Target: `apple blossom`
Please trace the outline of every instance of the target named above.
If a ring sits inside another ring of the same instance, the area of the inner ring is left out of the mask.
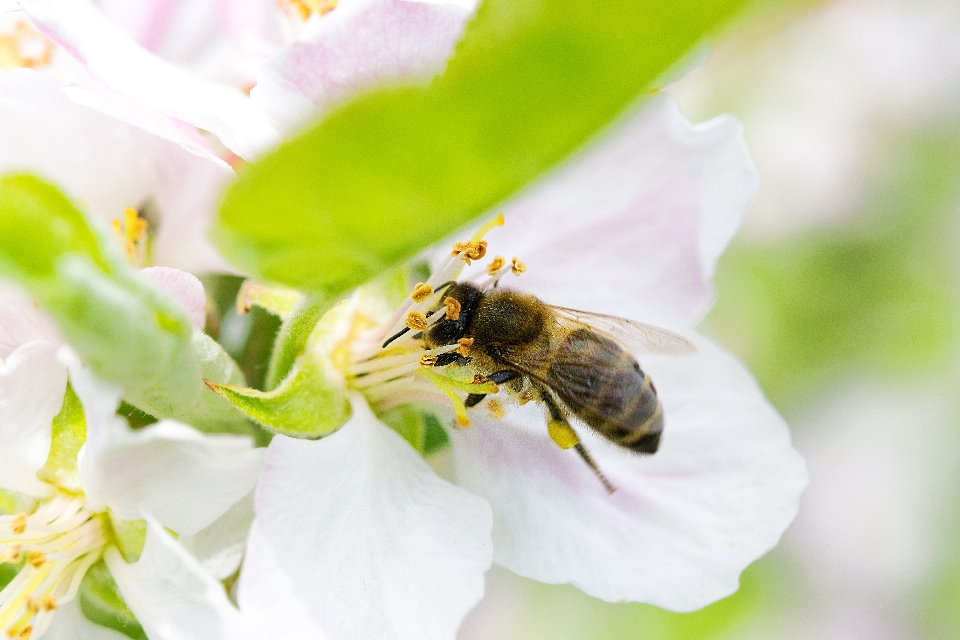
[[[434,262],[433,274],[393,310],[380,285],[365,287],[333,309],[320,323],[301,363],[315,359],[326,376],[341,376],[350,394],[353,417],[337,432],[313,443],[277,436],[270,445],[255,500],[256,514],[237,593],[241,608],[257,625],[284,621],[284,637],[307,638],[320,629],[338,638],[452,638],[464,614],[480,598],[482,573],[487,568],[488,503],[492,510],[493,560],[519,574],[550,583],[570,582],[592,595],[611,601],[644,601],[682,612],[696,609],[736,591],[741,570],[772,547],[793,518],[807,477],[803,461],[790,445],[788,429],[741,363],[690,329],[712,304],[711,278],[717,259],[736,230],[757,183],[736,123],[725,116],[697,126],[686,121],[671,100],[660,96],[621,123],[615,132],[504,206],[506,227],[491,232],[489,224]],[[426,352],[416,331],[445,313],[429,314],[442,300],[443,284],[461,278],[463,264],[483,259],[486,248],[514,259],[494,258],[489,265],[474,264],[465,277],[485,288],[496,282],[530,292],[550,303],[646,321],[688,335],[700,351],[687,357],[642,357],[665,407],[666,423],[660,450],[651,457],[626,452],[584,428],[579,434],[617,491],[609,496],[583,461],[550,441],[542,406],[516,403],[503,392],[472,409],[465,407],[463,394],[495,392],[466,366],[436,367],[436,356],[468,345],[451,345]],[[453,454],[452,480],[470,494],[432,475],[412,449],[378,419],[404,407],[441,417],[455,428],[447,434]],[[415,327],[383,349],[383,342],[406,325]],[[236,402],[239,391],[219,388]]]

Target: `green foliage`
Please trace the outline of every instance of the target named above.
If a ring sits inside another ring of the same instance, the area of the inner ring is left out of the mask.
[[[45,465],[36,473],[39,479],[66,488],[77,490],[81,489],[78,465],[78,455],[86,440],[86,421],[82,406],[71,385],[67,383],[61,410],[53,419],[51,445]]]
[[[120,594],[118,587],[102,558],[90,568],[82,579],[78,595],[81,610],[85,617],[96,624],[115,630],[135,640],[147,640],[147,636]]]
[[[486,0],[469,26],[444,75],[425,87],[399,87],[368,93],[245,170],[228,191],[212,234],[217,245],[235,264],[265,280],[325,294],[329,300],[394,265],[500,202],[561,160],[605,126],[707,34],[747,2],[743,0],[704,0],[693,4],[655,0]]]
[[[293,308],[281,328],[274,344],[265,384],[267,389],[273,389],[280,385],[293,368],[296,361],[306,350],[308,339],[322,316],[331,307],[324,299],[312,296],[304,296]]]
[[[21,284],[56,322],[71,345],[98,376],[122,384],[128,402],[154,416],[176,418],[205,430],[246,431],[248,424],[202,386],[201,373],[225,382],[238,380],[216,347],[193,340],[193,328],[176,302],[141,279],[129,268],[114,246],[87,223],[82,213],[53,186],[30,175],[9,175],[0,179],[0,274]]]

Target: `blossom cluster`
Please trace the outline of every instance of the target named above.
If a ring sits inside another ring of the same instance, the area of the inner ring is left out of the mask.
[[[309,369],[323,373],[303,380],[340,391],[339,420],[319,438],[293,438],[286,422],[320,420],[320,416],[273,414],[269,420],[250,410],[261,440],[171,417],[131,426],[131,409],[146,409],[115,380],[103,380],[67,329],[12,280],[0,283],[0,561],[11,571],[0,593],[0,630],[17,638],[119,638],[130,630],[103,624],[84,597],[84,584],[104,575],[130,619],[150,640],[189,638],[453,639],[463,618],[484,594],[484,574],[494,563],[544,583],[569,583],[603,600],[647,602],[676,611],[692,611],[735,592],[741,570],[775,545],[794,515],[807,476],[784,423],[739,361],[694,330],[712,303],[711,275],[755,193],[756,177],[736,122],[729,116],[691,125],[670,97],[657,94],[567,163],[502,205],[503,225],[464,230],[412,260],[430,267],[423,283],[367,283],[331,308],[316,325],[290,377]],[[255,160],[346,100],[382,83],[427,81],[442,71],[475,7],[468,3],[391,0],[306,0],[178,3],[69,0],[22,0],[0,27],[0,73],[0,171],[38,174],[80,205],[98,236],[107,240],[134,282],[180,313],[203,362],[227,372],[197,393],[243,419],[229,397],[258,398],[220,346],[204,334],[212,313],[200,275],[238,272],[206,238],[219,198],[238,166]],[[588,465],[550,438],[543,403],[521,399],[488,381],[443,374],[437,357],[470,350],[469,342],[428,350],[412,336],[443,316],[443,289],[453,280],[525,291],[552,305],[606,314],[665,328],[697,347],[690,355],[641,355],[663,407],[666,426],[656,455],[638,455],[583,427],[577,434],[614,492],[606,491]],[[290,322],[307,296],[250,280],[240,294]],[[405,325],[413,328],[387,350],[381,345]],[[491,396],[476,407],[463,400],[476,391]]]

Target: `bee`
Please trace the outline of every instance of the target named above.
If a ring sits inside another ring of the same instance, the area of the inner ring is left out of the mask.
[[[633,452],[650,455],[657,451],[664,425],[663,408],[653,382],[632,354],[681,354],[697,350],[685,338],[660,328],[626,319],[548,305],[535,296],[513,290],[494,288],[483,290],[467,282],[450,283],[445,295],[460,305],[457,318],[444,318],[422,333],[426,348],[469,343],[469,357],[453,352],[440,356],[435,366],[470,365],[483,379],[505,387],[523,403],[534,400],[545,406],[550,437],[563,449],[574,448],[612,494],[614,487],[608,482],[570,424],[572,416],[610,442]],[[468,407],[477,406],[486,394],[470,394],[464,403]]]

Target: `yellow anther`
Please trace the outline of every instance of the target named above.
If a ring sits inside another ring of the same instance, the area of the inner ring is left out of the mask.
[[[11,531],[15,534],[21,534],[25,531],[27,523],[27,515],[24,513],[18,513],[13,519],[10,525]]]
[[[460,256],[463,261],[470,265],[472,260],[479,260],[485,256],[488,244],[486,240],[480,240],[475,242],[471,241],[466,243],[458,242],[453,245],[451,256]]]
[[[40,606],[44,611],[48,611],[57,610],[58,606],[55,598],[51,596],[47,596],[40,599]]]
[[[34,615],[40,611],[41,607],[37,599],[31,596],[27,596],[25,603],[25,608],[29,614]]]
[[[437,356],[428,354],[424,354],[419,358],[419,363],[421,366],[430,367],[435,366],[437,361]]]
[[[557,445],[563,449],[569,449],[574,447],[579,443],[579,439],[576,433],[567,422],[559,420],[550,420],[548,424],[548,431],[551,438]]]
[[[515,276],[519,276],[519,275],[527,270],[527,266],[516,257],[513,257],[511,270]]]
[[[45,563],[46,559],[45,554],[40,551],[32,550],[27,552],[26,560],[28,564],[38,569]]]
[[[446,319],[454,321],[458,320],[461,310],[461,305],[459,301],[451,297],[446,297],[442,303],[447,307],[446,314]]]
[[[469,350],[475,340],[472,338],[460,338],[458,341],[459,346],[456,352],[463,357],[467,357],[469,353]]]
[[[491,398],[486,401],[486,408],[491,417],[496,420],[503,418],[505,412],[501,405],[494,399]]]
[[[504,226],[504,214],[501,212],[481,227],[474,235],[471,239],[471,242],[477,242],[481,240],[487,232],[497,226]]]
[[[286,4],[288,5],[290,10],[298,16],[301,20],[306,21],[311,15],[315,13],[322,16],[334,9],[337,5],[337,0],[287,0]],[[283,5],[282,0],[277,4]]]
[[[428,284],[420,282],[416,285],[412,292],[411,297],[416,303],[422,302],[431,296],[434,292],[433,288]]]
[[[19,640],[28,640],[32,634],[33,628],[31,625],[26,625],[28,626],[23,627],[15,637]]]
[[[14,543],[9,545],[5,553],[2,558],[2,562],[15,564],[19,562],[21,558],[22,547],[20,543]]]
[[[31,25],[25,21],[19,21],[11,32],[0,34],[0,68],[4,69],[27,68],[35,68],[45,65],[50,61],[53,50],[53,44]]]
[[[405,323],[408,328],[419,331],[426,329],[428,325],[426,317],[421,313],[417,311],[411,311],[408,315]]]
[[[492,262],[487,266],[487,271],[489,275],[494,275],[503,267],[505,262],[504,258],[500,256],[496,256]]]

